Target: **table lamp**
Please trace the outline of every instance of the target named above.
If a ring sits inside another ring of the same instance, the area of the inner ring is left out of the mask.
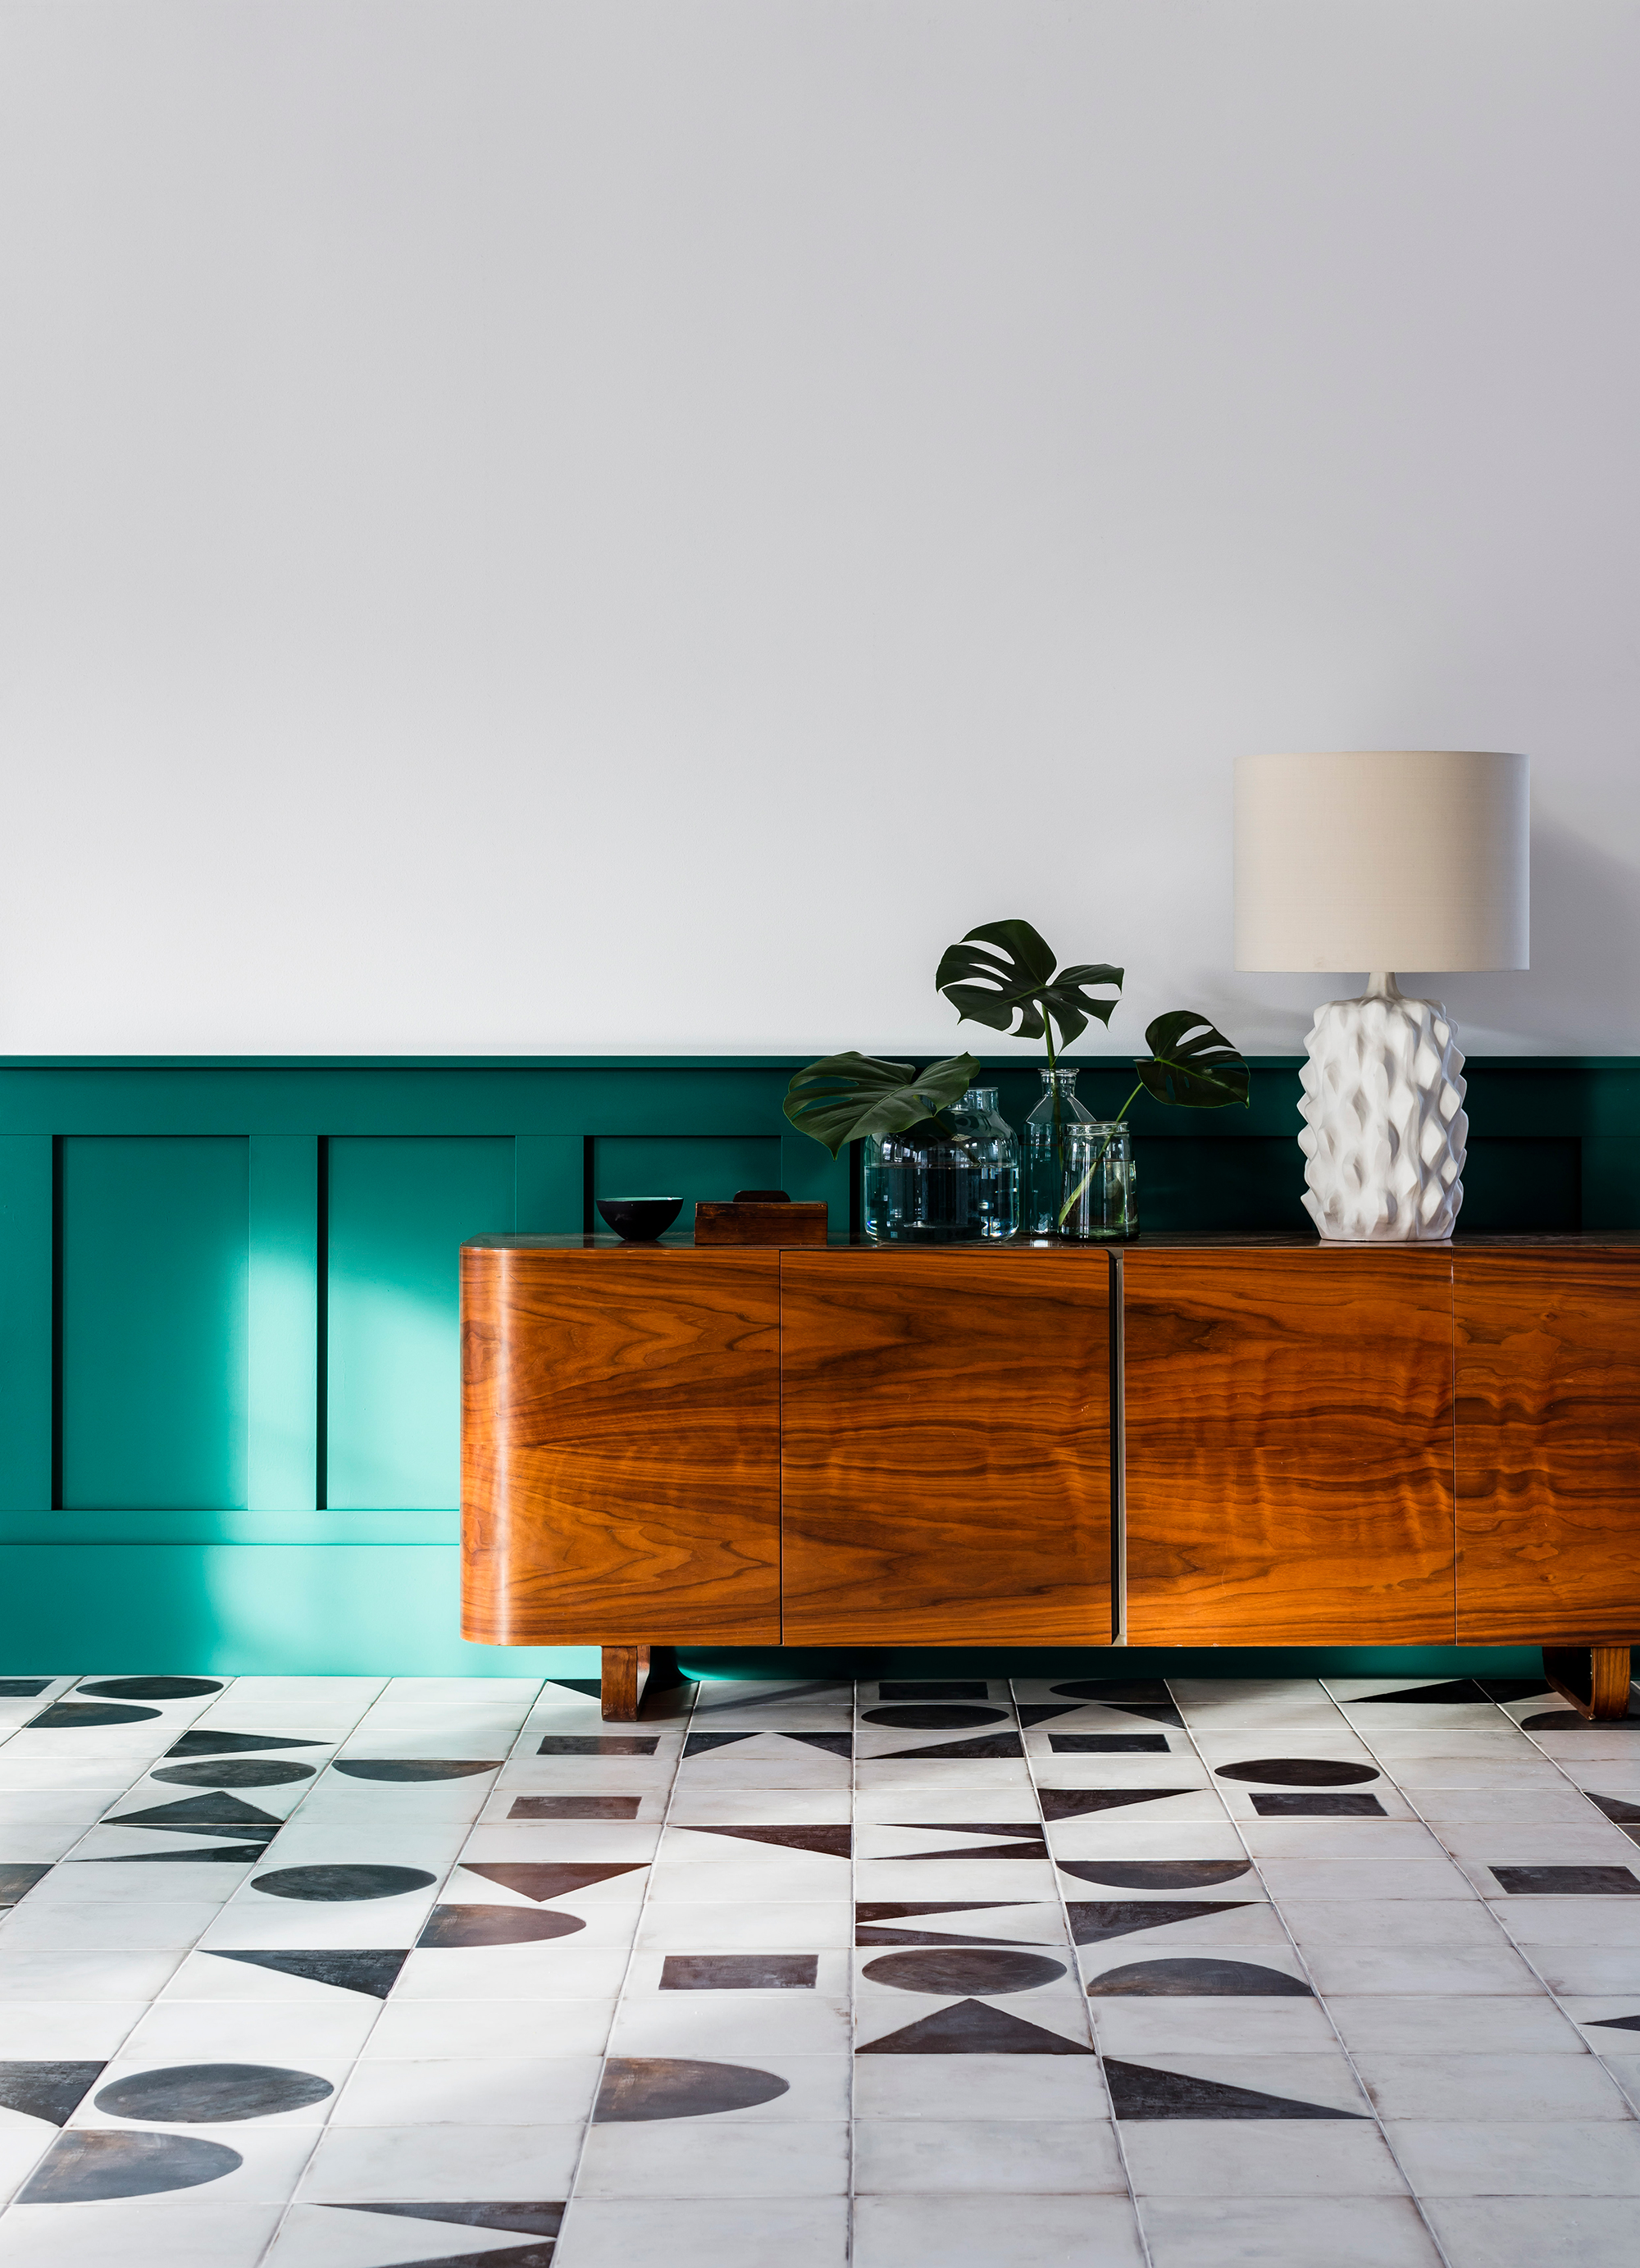
[[[1302,1076],[1306,1208],[1323,1239],[1369,1242],[1447,1239],[1460,1207],[1467,1132],[1461,1056],[1442,1004],[1402,996],[1394,970],[1457,971],[1528,967],[1528,758],[1520,755],[1467,751],[1382,751],[1245,755],[1237,760],[1235,791],[1235,966],[1241,971],[1369,971],[1364,995],[1318,1007]]]

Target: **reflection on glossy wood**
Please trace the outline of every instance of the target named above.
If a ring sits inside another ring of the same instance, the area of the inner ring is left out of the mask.
[[[1283,1250],[1133,1249],[1123,1256],[1128,1635],[1133,1644],[1451,1643],[1454,1631],[1451,1257],[1441,1248],[1300,1246]]]
[[[789,1643],[1107,1643],[1111,1636],[1109,1465],[1109,1277],[1106,1255],[1023,1248],[1013,1251],[790,1253],[782,1256],[784,1632]]]
[[[479,1642],[512,1644],[773,1643],[779,1639],[778,1254],[774,1251],[470,1247],[462,1253],[464,1636]]]
[[[1459,1638],[1466,1642],[1558,1641],[1569,1645],[1640,1638],[1640,1266],[1632,1249],[1561,1251],[1541,1245],[1516,1251],[1460,1253],[1456,1263],[1456,1341],[1458,1423]]]

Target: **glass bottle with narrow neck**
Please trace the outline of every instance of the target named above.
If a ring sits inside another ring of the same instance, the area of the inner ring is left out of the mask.
[[[1059,1233],[1059,1216],[1068,1189],[1066,1177],[1070,1163],[1068,1128],[1093,1123],[1092,1116],[1076,1095],[1077,1071],[1053,1070],[1041,1072],[1044,1094],[1026,1120],[1026,1232],[1033,1236],[1051,1236]]]

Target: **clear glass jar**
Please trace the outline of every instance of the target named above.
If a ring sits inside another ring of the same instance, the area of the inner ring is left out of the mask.
[[[979,1178],[968,1142],[937,1130],[929,1121],[911,1131],[866,1139],[863,1171],[863,1219],[865,1233],[874,1241],[935,1243],[978,1240],[984,1233],[979,1224],[975,1185]]]
[[[1031,1236],[1057,1235],[1059,1212],[1072,1184],[1067,1182],[1070,1131],[1074,1126],[1092,1124],[1091,1115],[1076,1097],[1076,1071],[1042,1071],[1044,1094],[1026,1120],[1026,1228]]]
[[[1056,1233],[1067,1238],[1114,1240],[1132,1237],[1139,1231],[1136,1168],[1129,1129],[1124,1123],[1092,1121],[1066,1129],[1067,1169]]]
[[[1011,1237],[1018,1232],[1021,1204],[1019,1139],[998,1108],[998,1090],[992,1086],[971,1086],[947,1113],[954,1131],[963,1137],[970,1154],[970,1214],[982,1238],[993,1241]]]

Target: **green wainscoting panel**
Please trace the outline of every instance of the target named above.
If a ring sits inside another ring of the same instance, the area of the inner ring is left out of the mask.
[[[792,1132],[780,1103],[798,1058],[0,1059],[0,1666],[21,1671],[66,1668],[586,1675],[591,1650],[473,1648],[458,1637],[458,1245],[467,1234],[511,1228],[577,1231],[584,1222],[589,1151],[603,1193],[671,1191],[693,1203],[764,1183],[830,1205],[834,1230],[848,1226],[854,1163]],[[1460,1233],[1640,1227],[1640,1059],[1473,1058],[1467,1067],[1471,1146]],[[1302,1227],[1298,1058],[1255,1058],[1249,1108],[1187,1114],[1141,1100],[1133,1112],[1145,1229]],[[1394,1674],[1533,1673],[1536,1660],[1449,1649],[1379,1649],[1362,1654],[1144,1658],[1150,1674]],[[1079,1065],[1081,1099],[1098,1115],[1114,1114],[1134,1084],[1129,1059],[1104,1056]],[[1043,1091],[1029,1061],[981,1061],[1017,1126]],[[776,1656],[790,1672],[871,1667],[879,1656]],[[960,1654],[931,1660],[1029,1669],[1031,1656]],[[1070,1651],[1046,1665],[1087,1675],[1113,1657]],[[722,1674],[766,1659],[739,1652],[694,1657]]]
[[[29,1512],[51,1504],[54,1442],[54,1143],[48,1135],[0,1135],[0,1511]]]
[[[511,1138],[345,1138],[327,1143],[327,1501],[329,1506],[447,1506],[460,1501],[459,1248],[468,1236],[512,1228],[515,1161]]]
[[[243,1506],[245,1502],[247,1381],[248,1143],[237,1138],[141,1137],[134,1139],[69,1138],[59,1144],[61,1502],[66,1508]]]
[[[594,1143],[594,1193],[597,1197],[650,1195],[680,1196],[684,1201],[676,1228],[692,1232],[696,1202],[729,1201],[739,1188],[779,1187],[782,1161],[779,1137],[599,1137]]]
[[[453,1546],[151,1544],[12,1544],[8,1547],[4,1638],[8,1674],[107,1671],[111,1674],[467,1675],[479,1677],[597,1674],[597,1650],[486,1647],[460,1640],[452,1608],[459,1583],[460,1549]]]
[[[253,1511],[309,1511],[318,1506],[320,1476],[320,1143],[314,1136],[252,1136],[249,1140],[248,1390],[246,1504]]]
[[[519,1135],[515,1141],[514,1226],[518,1232],[533,1233],[574,1233],[584,1230],[585,1139],[579,1136],[546,1136]]]

